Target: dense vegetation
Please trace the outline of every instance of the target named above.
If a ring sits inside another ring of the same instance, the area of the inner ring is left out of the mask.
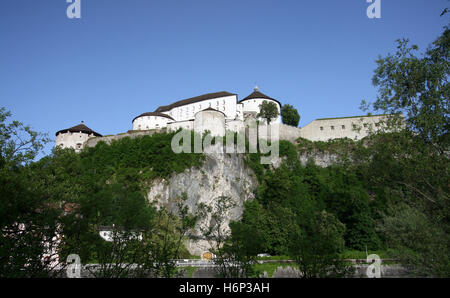
[[[79,254],[83,263],[97,263],[102,265],[100,269],[92,272],[95,276],[112,277],[129,276],[131,268],[122,268],[121,264],[139,264],[140,270],[133,269],[133,275],[173,276],[177,271],[172,260],[188,254],[183,245],[184,238],[196,223],[197,218],[189,214],[182,204],[184,197],[174,199],[179,208],[176,214],[164,209],[157,210],[146,199],[147,183],[154,177],[166,178],[172,174],[194,166],[200,166],[204,157],[200,154],[174,154],[171,148],[171,139],[175,133],[165,133],[133,139],[125,138],[115,141],[110,145],[101,142],[94,148],[88,148],[79,154],[71,150],[55,149],[52,155],[43,158],[37,162],[31,162],[43,143],[38,140],[39,135],[31,131],[20,138],[14,138],[12,131],[20,133],[21,123],[13,122],[8,127],[4,122],[10,114],[1,110],[2,121],[1,206],[2,234],[0,238],[0,276],[49,276],[58,252],[62,263],[69,254]],[[113,233],[113,242],[106,242],[98,233],[105,228]],[[18,155],[23,147],[27,154]]]
[[[379,59],[373,82],[379,89],[379,96],[372,108],[393,115],[386,124],[389,132],[379,131],[358,142],[346,139],[323,142],[311,142],[300,138],[295,144],[280,140],[281,164],[277,167],[260,164],[260,153],[245,154],[246,165],[252,168],[259,183],[254,200],[246,202],[242,220],[230,223],[231,233],[223,233],[223,214],[230,207],[228,197],[218,197],[215,208],[199,206],[197,214],[190,214],[184,204],[186,197],[173,198],[178,212],[155,208],[146,198],[149,182],[155,178],[167,178],[188,168],[202,165],[203,154],[174,153],[171,148],[171,140],[175,133],[160,133],[133,139],[124,138],[108,144],[100,143],[77,154],[72,150],[55,149],[52,154],[34,163],[34,158],[48,139],[16,121],[8,122],[9,113],[0,109],[0,276],[15,277],[50,276],[58,253],[63,264],[67,255],[77,253],[84,263],[99,263],[100,267],[93,275],[107,277],[140,276],[175,276],[178,271],[173,260],[188,254],[182,244],[195,228],[197,222],[207,212],[212,213],[213,225],[202,231],[204,238],[212,241],[220,276],[257,276],[256,255],[264,252],[273,255],[284,255],[294,260],[304,277],[345,276],[351,272],[343,260],[346,250],[381,250],[420,276],[450,276],[449,185],[449,91],[448,87],[450,34],[447,28],[422,57],[414,56],[415,47],[408,47],[407,41],[399,41],[398,53]],[[336,163],[325,168],[316,166],[312,160],[316,154],[331,154],[337,156]],[[113,242],[104,241],[98,233],[106,227],[112,231]],[[303,153],[313,158],[303,165],[298,158]],[[399,112],[406,115],[406,122],[402,124]],[[138,264],[137,268],[131,269],[128,264]],[[232,260],[238,267],[228,266]],[[402,130],[393,128],[400,123]]]

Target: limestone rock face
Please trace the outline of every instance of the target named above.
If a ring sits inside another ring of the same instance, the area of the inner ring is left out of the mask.
[[[169,179],[156,179],[152,181],[148,196],[149,202],[154,202],[157,207],[164,207],[173,212],[177,212],[177,200],[185,195],[186,199],[184,204],[188,207],[190,212],[196,212],[198,204],[202,203],[214,209],[215,204],[220,196],[228,196],[235,206],[226,213],[223,218],[224,220],[223,224],[228,230],[228,225],[231,220],[238,220],[242,217],[244,201],[254,199],[254,190],[258,187],[256,177],[252,170],[244,164],[243,154],[213,153],[218,148],[214,148],[209,152],[205,152],[205,160],[203,164],[200,168],[192,168],[187,170],[182,173],[172,175]],[[331,155],[323,154],[324,155],[313,154],[309,155],[299,155],[299,159],[304,165],[310,157],[320,166],[325,167],[336,162],[336,157]],[[211,244],[204,240],[199,240],[195,241],[189,241],[186,246],[190,253],[194,255],[200,255],[204,252],[210,250]],[[199,222],[196,228],[197,236],[200,236],[200,231],[214,224],[211,219],[211,214],[209,214]],[[280,157],[275,157],[272,161],[272,168],[278,168],[285,158]]]
[[[184,193],[187,198],[185,202],[191,212],[195,212],[198,203],[202,203],[213,208],[218,197],[221,196],[227,196],[236,205],[224,215],[224,224],[227,228],[230,220],[238,220],[242,215],[244,202],[254,198],[254,191],[257,186],[257,179],[253,172],[250,168],[245,166],[242,154],[205,153],[206,158],[202,167],[189,169],[182,173],[175,174],[168,179],[157,179],[152,182],[151,187],[148,193],[148,198],[150,202],[154,202],[159,208],[163,206],[172,211],[176,212],[176,199],[182,197]],[[200,241],[190,241],[186,246],[190,253],[194,255],[200,255],[211,247],[207,241],[200,240]],[[201,227],[205,228],[212,224],[210,215],[198,222],[197,232]]]

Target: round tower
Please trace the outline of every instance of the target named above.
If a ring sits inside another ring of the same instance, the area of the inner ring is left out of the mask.
[[[73,148],[76,152],[80,152],[84,147],[86,141],[91,137],[101,137],[102,135],[94,131],[85,125],[83,121],[79,125],[66,129],[61,130],[56,133],[56,140],[55,147],[59,147],[63,149],[68,148]]]
[[[198,132],[198,133],[202,134],[206,131],[210,131],[212,136],[219,136],[221,137],[225,135],[225,115],[223,112],[216,110],[212,108],[208,108],[203,110],[196,113],[194,123],[194,131]]]
[[[163,113],[157,112],[149,112],[141,114],[133,119],[132,124],[133,130],[147,130],[167,128],[168,124],[176,121],[171,117]]]
[[[277,100],[266,95],[259,91],[258,85],[254,87],[254,92],[240,101],[239,103],[242,104],[242,108],[244,116],[244,118],[251,117],[257,118],[260,111],[260,105],[265,101],[272,102],[276,104],[278,109],[279,116],[271,121],[272,124],[276,124],[281,123],[281,103]]]

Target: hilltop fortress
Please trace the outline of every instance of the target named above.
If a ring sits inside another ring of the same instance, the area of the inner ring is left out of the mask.
[[[112,136],[103,136],[86,126],[83,122],[76,126],[58,131],[56,135],[56,146],[63,148],[73,148],[78,152],[87,146],[91,147],[102,141],[109,143],[113,140],[128,136],[133,137],[152,134],[159,131],[175,131],[179,129],[196,130],[201,127],[201,133],[205,130],[209,130],[213,136],[224,136],[226,131],[240,132],[245,130],[251,120],[259,120],[262,124],[258,128],[260,138],[267,138],[267,132],[271,129],[278,129],[279,139],[293,142],[300,137],[313,141],[326,141],[330,139],[345,138],[357,140],[367,136],[370,129],[375,130],[380,129],[382,121],[386,116],[382,115],[316,119],[305,126],[300,128],[282,124],[282,120],[280,115],[270,121],[270,129],[268,129],[266,122],[259,118],[260,106],[264,101],[275,103],[280,114],[282,105],[278,100],[261,93],[257,86],[251,94],[238,102],[238,95],[224,91],[206,94],[178,101],[168,105],[159,107],[153,112],[146,112],[139,115],[132,120],[132,129],[127,132]]]

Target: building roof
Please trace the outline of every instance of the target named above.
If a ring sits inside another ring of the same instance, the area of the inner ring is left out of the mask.
[[[228,96],[237,95],[232,93],[224,91],[220,91],[222,92],[210,93],[206,94],[186,99],[178,101],[169,105],[165,106],[161,106],[156,109],[155,112],[163,112],[168,111],[176,107],[198,102],[206,100],[224,97]]]
[[[164,114],[165,113],[155,112],[146,112],[148,113],[144,113],[136,117],[131,121],[134,122],[134,120],[140,117],[147,116],[151,116],[164,117],[169,119],[175,121],[173,118],[168,115]]]
[[[70,132],[76,133],[79,132],[89,134],[93,134],[96,136],[101,137],[102,135],[94,131],[85,125],[84,126],[84,122],[82,122],[82,123],[76,126],[66,129],[61,130],[56,133],[56,136],[61,133],[65,133]]]
[[[281,103],[277,100],[266,95],[259,91],[260,90],[256,87],[255,86],[254,92],[240,101],[238,102],[240,103],[247,100],[254,99],[267,99],[272,100],[276,102],[281,106]]]

